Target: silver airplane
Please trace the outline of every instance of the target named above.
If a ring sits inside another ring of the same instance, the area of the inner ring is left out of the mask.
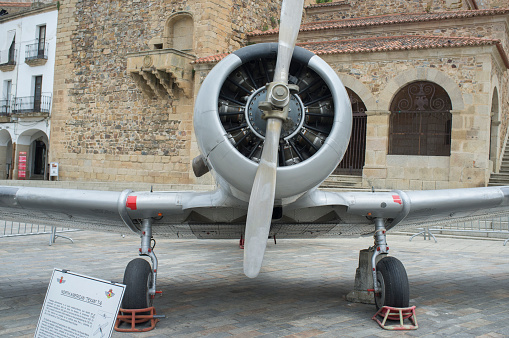
[[[307,50],[295,46],[302,15],[303,0],[283,0],[278,43],[253,45],[240,49],[226,57],[213,68],[202,84],[195,102],[194,127],[201,155],[193,160],[193,168],[197,177],[211,171],[217,183],[216,190],[208,192],[177,191],[173,192],[135,192],[128,190],[120,192],[0,186],[0,220],[33,221],[49,225],[104,231],[117,231],[126,226],[141,237],[140,255],[150,257],[150,262],[141,258],[133,259],[126,267],[123,283],[127,285],[122,308],[147,308],[156,292],[157,259],[153,249],[154,235],[178,238],[241,238],[245,239],[244,272],[250,278],[256,277],[260,271],[268,238],[308,238],[321,236],[374,235],[374,245],[371,249],[372,285],[376,306],[407,307],[409,302],[409,285],[405,269],[400,261],[387,255],[386,231],[397,226],[408,226],[434,222],[447,222],[509,212],[509,187],[496,187],[429,191],[345,192],[321,191],[318,187],[335,169],[346,151],[352,127],[351,105],[344,87],[336,74],[325,61]]]

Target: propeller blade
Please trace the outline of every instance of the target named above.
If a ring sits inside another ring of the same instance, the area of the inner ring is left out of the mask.
[[[250,197],[246,223],[244,258],[244,274],[252,279],[257,276],[260,271],[269,234],[275,195],[277,164],[277,159],[282,122],[281,115],[268,115],[266,129],[265,140],[261,158],[254,181]],[[273,81],[267,90],[267,101],[281,110],[287,109],[289,92],[287,88],[278,88],[272,93],[277,84],[287,85],[290,64],[302,17],[303,0],[284,0],[282,5],[279,38],[278,53]]]
[[[251,278],[255,278],[259,273],[261,267],[270,229],[275,192],[278,146],[282,121],[278,119],[269,119],[267,122],[267,129],[264,146],[260,163],[257,170],[251,193],[246,224],[244,258],[244,271],[245,275]]]
[[[301,23],[303,4],[304,0],[297,0],[289,1],[287,0],[282,3],[279,34],[278,53],[276,64],[274,79],[273,81],[276,82],[288,83],[288,74],[295,44]]]

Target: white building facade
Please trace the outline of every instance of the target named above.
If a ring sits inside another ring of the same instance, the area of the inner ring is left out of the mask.
[[[48,179],[49,170],[47,161],[49,148],[50,121],[53,91],[57,22],[58,15],[57,4],[48,4],[33,7],[21,12],[0,16],[0,179]]]

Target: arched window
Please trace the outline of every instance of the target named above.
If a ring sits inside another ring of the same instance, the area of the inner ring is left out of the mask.
[[[165,41],[166,45],[165,48],[171,48],[184,51],[188,51],[193,49],[193,35],[194,37],[193,19],[191,15],[187,13],[180,13],[171,17],[168,21],[165,30]]]
[[[451,128],[452,116],[450,112],[452,108],[451,101],[446,91],[440,86],[434,83],[425,81],[418,81],[410,84],[402,88],[393,99],[390,110],[389,154],[396,155],[450,156],[451,144]]]

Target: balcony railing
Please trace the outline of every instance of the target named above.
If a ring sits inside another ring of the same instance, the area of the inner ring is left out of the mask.
[[[0,116],[10,116],[11,112],[11,100],[6,100],[6,99],[4,100],[0,100]]]
[[[39,97],[29,96],[31,97],[15,97],[13,103],[12,101],[11,110],[12,114],[42,113],[48,113],[49,115],[51,104],[51,94],[46,94]]]
[[[25,50],[25,61],[27,61],[39,59],[48,59],[48,51],[49,43],[43,43],[35,42],[37,43],[27,44]]]

